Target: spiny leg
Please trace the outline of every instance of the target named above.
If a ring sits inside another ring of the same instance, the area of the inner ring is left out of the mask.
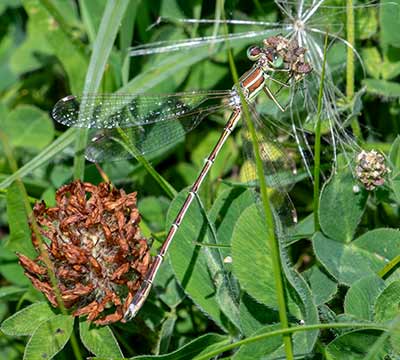
[[[266,94],[276,105],[282,112],[285,112],[286,109],[282,107],[274,95],[271,91],[267,86],[264,86],[263,89]]]
[[[266,76],[267,79],[272,81],[280,85],[282,86],[280,87],[284,87],[288,88],[291,86],[289,85],[288,84],[289,79],[290,81],[290,77],[289,77],[287,82],[283,82],[268,75],[269,76]],[[281,89],[277,90],[280,91],[280,90]]]

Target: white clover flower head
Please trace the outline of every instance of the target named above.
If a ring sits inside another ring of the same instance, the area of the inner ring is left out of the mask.
[[[371,191],[381,186],[385,183],[385,175],[390,173],[390,169],[386,165],[385,157],[380,153],[374,150],[368,151],[362,150],[357,156],[356,160],[357,164],[355,170],[356,176],[358,179],[364,186],[367,190]]]

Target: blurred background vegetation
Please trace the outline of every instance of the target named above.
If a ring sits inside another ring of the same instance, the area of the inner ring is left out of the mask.
[[[8,188],[13,181],[21,179],[31,204],[36,200],[43,199],[50,205],[54,205],[54,195],[57,188],[77,177],[96,183],[102,179],[93,163],[83,163],[83,156],[74,150],[82,146],[81,134],[55,123],[49,114],[56,101],[67,95],[88,92],[120,92],[171,93],[188,90],[231,89],[233,82],[225,48],[218,45],[213,49],[202,47],[170,53],[133,57],[128,56],[130,47],[162,40],[174,40],[213,34],[215,27],[175,21],[184,18],[220,19],[222,8],[226,18],[278,22],[275,33],[284,32],[280,27],[288,21],[273,1],[131,0],[121,20],[116,23],[109,17],[108,34],[117,33],[108,58],[107,35],[103,44],[96,43],[99,28],[108,0],[0,0],[0,284],[5,290],[0,289],[0,321],[11,315],[26,303],[42,300],[43,296],[31,287],[13,253],[29,249],[29,229],[19,187]],[[397,1],[355,2],[355,47],[364,64],[365,72],[356,56],[354,86],[356,97],[338,99],[348,102],[360,125],[362,139],[357,139],[363,148],[379,150],[387,154],[400,131],[400,54],[399,9],[390,5],[400,5]],[[153,295],[138,319],[128,324],[116,324],[113,330],[126,356],[154,352],[167,353],[207,332],[221,332],[221,326],[216,325],[186,297],[171,279],[172,270],[166,265],[156,284],[159,289],[158,296]],[[187,136],[186,140],[152,155],[151,160],[157,171],[179,191],[193,182],[207,154],[217,139],[224,123],[224,117],[219,114],[211,116]],[[128,191],[137,191],[145,235],[155,237],[157,246],[164,236],[167,211],[171,200],[139,163],[128,161],[102,163],[103,169],[115,185]],[[226,144],[202,190],[202,197],[207,210],[229,185],[220,182],[221,178],[239,180],[243,163],[240,136],[236,133]],[[346,38],[346,4],[341,1],[327,0],[316,16],[316,26],[323,32],[333,28],[338,37]],[[361,222],[365,229],[388,226],[398,227],[398,207],[394,209],[385,198],[390,195],[383,191],[379,196],[382,201],[374,201]],[[290,194],[301,219],[306,218],[313,210],[312,182],[306,177],[300,156],[292,151],[301,175]],[[346,95],[346,46],[342,40],[331,45],[328,54],[334,85]],[[0,358],[5,359],[20,359],[24,350],[25,338],[11,338],[0,333]],[[250,67],[245,48],[263,37],[232,43],[235,62],[240,75]],[[297,243],[292,255],[293,261],[308,266],[304,259],[311,252],[309,242],[305,240]],[[323,142],[322,166],[328,176],[332,163],[332,150],[328,142]],[[266,102],[259,107],[261,113],[273,119],[281,116]],[[229,32],[261,30],[255,25],[241,26],[229,25]],[[328,6],[334,6],[338,15],[333,25]],[[70,359],[70,345],[56,359]],[[165,19],[158,25],[152,26],[161,15]]]

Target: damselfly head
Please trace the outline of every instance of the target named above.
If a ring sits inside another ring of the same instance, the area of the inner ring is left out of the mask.
[[[247,56],[251,61],[255,61],[259,60],[263,53],[260,47],[255,45],[251,46],[250,46],[247,51]]]
[[[273,69],[280,69],[284,67],[284,61],[283,57],[274,49],[268,48],[263,52],[265,52],[267,61],[268,61],[268,65]]]
[[[252,61],[258,62],[260,66],[266,70],[266,71],[270,71],[275,69],[282,68],[284,64],[284,61],[282,57],[275,49],[270,47],[268,48],[261,48],[258,46],[250,46],[247,51],[247,57]]]

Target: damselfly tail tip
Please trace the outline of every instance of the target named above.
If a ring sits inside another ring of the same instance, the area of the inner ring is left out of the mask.
[[[128,308],[123,317],[124,321],[131,321],[136,315],[139,309],[134,305],[136,304],[131,303]]]

